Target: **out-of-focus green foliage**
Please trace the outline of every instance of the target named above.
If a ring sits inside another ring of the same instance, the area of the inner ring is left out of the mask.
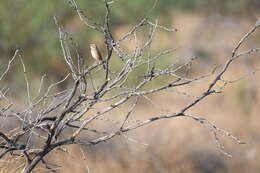
[[[93,35],[93,32],[78,23],[80,23],[75,11],[71,8],[67,0],[0,0],[0,64],[7,63],[7,59],[11,57],[17,47],[21,47],[26,64],[30,67],[30,71],[34,71],[35,73],[47,71],[60,79],[60,75],[51,71],[65,71],[64,67],[59,62],[58,58],[61,58],[61,51],[58,39],[58,35],[57,28],[54,23],[53,18],[55,15],[62,25],[68,26],[69,30],[79,43],[83,50],[83,56],[86,51],[87,45]],[[153,0],[119,0],[111,5],[113,21],[114,26],[117,26],[121,24],[130,24],[137,21],[149,13],[149,17],[159,16],[166,19],[170,17],[170,11],[176,9],[189,10],[187,11],[195,10],[202,12],[205,10],[211,10],[213,9],[222,13],[227,14],[242,11],[253,3],[259,5],[258,0],[183,0],[158,0],[157,2]],[[103,23],[105,11],[103,0],[76,0],[80,9],[84,10],[86,14],[96,19],[99,23]],[[149,12],[156,2],[156,5],[151,13]],[[39,59],[43,60],[45,61],[39,61]]]

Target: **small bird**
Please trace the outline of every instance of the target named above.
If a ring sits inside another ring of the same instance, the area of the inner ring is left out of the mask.
[[[105,65],[101,54],[96,44],[90,44],[90,48],[92,57],[96,60],[99,61],[103,61],[103,67],[105,71],[106,69],[106,65]]]
[[[102,58],[102,56],[96,44],[90,44],[90,48],[92,57],[96,60],[100,61],[104,60]]]

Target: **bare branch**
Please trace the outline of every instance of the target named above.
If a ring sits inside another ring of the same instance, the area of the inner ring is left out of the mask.
[[[8,132],[0,131],[0,145],[3,150],[0,154],[0,158],[13,151],[17,151],[20,157],[26,158],[26,164],[23,173],[30,173],[39,163],[43,163],[48,170],[54,172],[57,167],[46,162],[46,156],[53,151],[64,146],[74,144],[90,146],[107,141],[121,134],[126,140],[137,143],[142,143],[127,136],[126,133],[160,120],[171,119],[179,117],[188,117],[202,124],[213,134],[215,142],[220,152],[230,157],[219,137],[220,134],[229,138],[239,144],[245,144],[229,132],[220,128],[206,119],[188,112],[211,95],[220,94],[227,84],[233,83],[255,72],[255,70],[234,80],[225,80],[224,76],[229,70],[233,62],[240,60],[244,56],[258,53],[260,48],[251,48],[243,52],[238,51],[242,44],[245,44],[247,39],[255,33],[260,25],[259,20],[240,40],[235,46],[231,54],[222,65],[213,66],[209,71],[196,75],[190,73],[193,63],[198,57],[179,58],[174,62],[162,63],[175,52],[177,48],[170,48],[159,51],[153,51],[152,47],[158,30],[175,33],[178,29],[172,29],[159,25],[157,20],[151,22],[148,17],[156,6],[157,0],[143,19],[119,38],[114,37],[114,32],[111,27],[112,21],[112,10],[111,5],[117,2],[116,0],[104,0],[104,7],[105,13],[102,24],[100,24],[79,8],[75,0],[68,0],[69,3],[79,18],[88,28],[102,33],[106,48],[106,54],[101,61],[90,64],[80,55],[80,46],[64,28],[60,25],[54,16],[54,20],[58,29],[59,39],[64,61],[68,68],[69,74],[59,81],[50,85],[45,89],[43,84],[48,76],[44,74],[41,78],[36,97],[31,96],[30,85],[25,65],[17,49],[0,78],[0,82],[10,70],[11,65],[19,55],[22,64],[26,85],[28,103],[24,109],[19,111],[10,110],[17,105],[11,102],[6,94],[8,89],[3,88],[0,92],[0,116],[7,118],[14,117],[19,121],[19,125]],[[156,104],[147,96],[167,90],[189,98],[188,103],[174,111],[165,110],[161,113],[155,114],[144,120],[136,119],[135,114],[139,98],[143,97],[151,103]],[[196,94],[190,91],[190,86],[200,83],[207,84]],[[72,76],[72,82],[68,88],[59,91],[55,88],[66,81]],[[102,129],[95,126],[95,122],[115,125],[110,129]],[[111,118],[107,115],[120,108],[120,119]],[[130,49],[122,43],[131,40],[134,48]],[[121,59],[116,66],[110,64],[117,58]],[[39,145],[34,146],[32,141],[36,139]],[[104,70],[99,68],[101,64],[105,66]],[[139,36],[139,31],[144,32],[143,36]],[[91,171],[87,166],[86,171]],[[161,79],[160,83],[155,83]]]

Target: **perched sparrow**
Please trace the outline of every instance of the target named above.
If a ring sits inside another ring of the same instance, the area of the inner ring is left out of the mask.
[[[97,44],[90,44],[90,48],[92,57],[96,60],[101,61],[102,61],[102,56],[97,46],[95,45]]]
[[[99,61],[103,61],[103,67],[105,71],[106,69],[106,67],[101,54],[97,46],[95,45],[97,44],[90,44],[90,48],[92,57],[96,60]]]

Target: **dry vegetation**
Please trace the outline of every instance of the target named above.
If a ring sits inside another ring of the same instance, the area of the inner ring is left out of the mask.
[[[75,172],[79,173],[92,172],[141,172],[156,172],[193,173],[198,172],[205,173],[214,172],[218,173],[225,172],[257,172],[260,168],[259,147],[260,143],[259,120],[259,90],[258,86],[259,76],[255,68],[259,67],[258,56],[248,54],[230,66],[219,83],[215,84],[217,89],[223,93],[199,100],[199,103],[180,116],[158,121],[145,126],[141,125],[159,115],[170,115],[185,107],[203,95],[211,83],[225,66],[221,66],[214,74],[205,79],[175,88],[170,87],[157,93],[141,96],[138,100],[138,105],[131,101],[127,106],[135,105],[133,112],[122,105],[121,109],[116,108],[101,116],[96,116],[101,109],[111,107],[111,102],[98,104],[91,112],[84,112],[94,120],[87,128],[106,132],[97,135],[89,132],[78,135],[86,124],[84,119],[77,124],[80,128],[72,129],[65,129],[58,139],[51,138],[50,146],[71,138],[74,134],[77,138],[61,145],[47,155],[42,163],[35,168],[33,172],[60,172],[64,173]],[[191,72],[186,76],[178,76],[182,82],[187,78],[194,79],[202,74],[206,74],[219,64],[227,63],[235,45],[255,22],[242,21],[235,18],[226,18],[218,16],[213,16],[173,13],[173,24],[178,28],[178,32],[173,34],[171,38],[162,31],[153,36],[153,47],[159,48],[168,47],[176,47],[173,54],[168,57],[174,65],[177,59],[186,62],[181,57],[198,57],[193,63]],[[28,145],[28,150],[20,149],[4,156],[0,163],[1,172],[21,172],[25,166],[30,166],[31,162],[27,158],[36,159],[32,150],[39,149],[46,149],[38,146]],[[242,49],[247,50],[258,45],[259,40],[251,38]],[[65,100],[66,105],[72,106],[81,94],[75,94],[75,100],[71,101]],[[75,67],[70,67],[73,80],[77,81],[77,72],[73,71]],[[245,145],[238,145],[239,141],[235,136],[249,143]],[[61,43],[65,37],[61,27],[57,24],[60,29]],[[22,129],[11,128],[15,131],[7,134],[11,136]],[[65,116],[76,116],[79,114],[72,111]],[[129,127],[119,128],[125,122],[130,123]],[[93,67],[101,69],[102,63],[97,63]],[[111,57],[119,59],[123,52],[116,52],[117,57]],[[128,48],[138,52],[130,42]],[[76,84],[76,88],[82,93],[82,86]],[[132,130],[125,130],[135,126],[143,128]],[[150,29],[158,30],[157,25],[153,24]],[[102,80],[97,72],[95,80]],[[66,124],[55,120],[50,125],[57,123]],[[115,51],[119,51],[121,47],[114,47]],[[106,69],[106,77],[111,73]],[[108,43],[108,56],[111,48]],[[184,74],[182,72],[174,73],[174,75]],[[83,143],[80,139],[84,139],[88,142]],[[130,30],[119,30],[124,33]],[[131,118],[125,115],[130,112]],[[156,83],[150,87],[158,87]],[[223,142],[225,145],[225,149],[221,147]],[[259,22],[254,26],[259,28]],[[89,87],[92,79],[88,80]],[[41,129],[49,130],[46,126]],[[73,120],[64,118],[68,122]],[[119,37],[116,31],[115,38]],[[133,32],[134,39],[137,35]],[[92,67],[82,66],[87,69]],[[40,122],[35,128],[40,127]],[[228,130],[223,133],[222,129]],[[200,115],[197,120],[195,116]],[[207,124],[208,121],[214,124]],[[43,133],[42,136],[49,136]],[[57,114],[58,119],[61,114]],[[227,132],[232,132],[233,136]],[[150,67],[148,71],[152,72]],[[182,61],[181,66],[184,66]]]

